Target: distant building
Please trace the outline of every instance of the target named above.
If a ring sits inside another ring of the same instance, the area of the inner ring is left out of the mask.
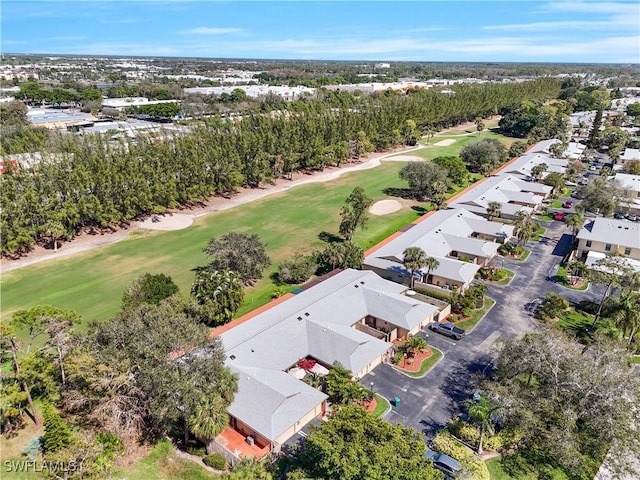
[[[94,116],[88,113],[77,112],[44,108],[29,108],[27,114],[27,118],[30,123],[34,125],[50,129],[64,129],[73,126],[90,124],[96,120]]]
[[[204,87],[184,88],[185,94],[214,95],[231,94],[234,90],[239,89],[243,90],[248,97],[255,98],[261,97],[270,94],[274,94],[279,96],[286,101],[291,101],[299,98],[305,95],[311,95],[315,93],[316,89],[307,87],[299,86],[292,87],[286,86],[252,85],[239,85],[235,86]]]
[[[142,106],[166,103],[179,103],[179,100],[150,100],[145,97],[128,97],[124,98],[106,98],[102,100],[103,107],[107,107],[114,108],[120,110],[129,107]]]

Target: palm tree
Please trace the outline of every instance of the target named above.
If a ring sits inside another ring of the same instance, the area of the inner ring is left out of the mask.
[[[577,261],[572,261],[567,264],[566,269],[567,273],[574,277],[578,277],[586,280],[589,271],[587,266],[583,262]]]
[[[486,396],[481,395],[478,401],[468,401],[468,407],[469,416],[480,428],[480,435],[477,453],[480,455],[483,453],[483,442],[485,431],[487,430],[491,432],[493,431],[492,417],[502,407],[492,403]]]
[[[528,213],[523,211],[516,212],[514,224],[515,226],[514,233],[517,239],[519,245],[523,245],[531,239],[534,235],[537,229],[537,225],[533,219]]]
[[[572,228],[573,241],[577,235],[578,231],[581,229],[584,224],[585,218],[584,220],[584,216],[581,212],[577,212],[567,217],[566,222],[567,227]]]
[[[425,276],[424,277],[424,283],[428,283],[429,277],[431,271],[436,269],[440,266],[440,262],[435,258],[431,257],[427,257],[424,263],[424,266],[427,267],[427,271]]]
[[[409,247],[404,250],[403,255],[403,264],[410,272],[410,288],[413,288],[415,279],[414,276],[415,272],[424,266],[429,258],[425,252],[421,248],[417,247]]]
[[[500,217],[501,213],[501,205],[500,203],[495,201],[490,201],[487,206],[487,210],[488,220],[491,221]]]
[[[189,427],[193,434],[197,437],[205,440],[207,454],[211,454],[213,451],[212,447],[214,438],[223,431],[228,424],[229,418],[226,410],[227,405],[223,399],[219,395],[215,395],[202,398],[196,407],[194,413],[189,419]]]
[[[609,315],[616,325],[616,326],[622,330],[623,337],[629,334],[629,338],[628,343],[631,344],[634,336],[640,328],[640,293],[630,293],[621,295],[619,299],[616,300],[614,306],[609,310],[613,313]]]

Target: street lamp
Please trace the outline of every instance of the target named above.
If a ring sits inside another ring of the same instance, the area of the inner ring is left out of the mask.
[[[376,394],[375,393],[374,386],[374,382],[372,381],[370,385],[371,385],[371,389],[372,393]]]

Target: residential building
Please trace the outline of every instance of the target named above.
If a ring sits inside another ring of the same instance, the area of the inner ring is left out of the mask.
[[[420,247],[428,256],[437,259],[440,265],[429,272],[425,267],[416,272],[415,285],[426,288],[437,289],[447,289],[456,288],[463,292],[469,287],[479,269],[487,265],[496,256],[499,246],[513,236],[514,227],[503,223],[490,221],[463,208],[456,208],[433,212],[421,222],[416,224],[366,257],[362,267],[374,271],[384,278],[400,283],[409,283],[410,273],[403,265],[404,250],[409,247]]]
[[[552,187],[533,182],[527,182],[521,178],[521,174],[517,175],[507,173],[501,174],[487,178],[470,188],[455,200],[450,206],[457,208],[463,208],[478,215],[487,216],[487,208],[491,202],[496,202],[500,204],[500,218],[513,219],[519,211],[530,214],[538,210],[544,199],[552,192]]]
[[[629,161],[640,161],[640,149],[626,148],[622,154],[619,159],[619,163],[622,164]]]
[[[522,180],[531,180],[532,169],[538,165],[545,164],[547,167],[543,173],[542,178],[553,172],[564,174],[569,162],[565,159],[558,159],[544,153],[530,152],[512,161],[503,169],[501,173],[511,174],[519,176]]]
[[[608,178],[612,181],[615,182],[616,186],[623,190],[622,198],[619,199],[620,206],[624,208],[629,213],[640,214],[640,175],[618,173],[614,176]]]
[[[578,244],[575,257],[582,259],[589,266],[593,266],[595,262],[607,256],[616,254],[621,255],[629,259],[629,264],[640,272],[640,224],[625,220],[598,217],[581,229],[577,236]]]
[[[313,419],[325,416],[327,396],[300,380],[306,374],[297,366],[302,359],[316,360],[319,373],[326,372],[336,361],[351,371],[356,379],[361,377],[392,356],[394,341],[415,334],[431,322],[449,313],[449,304],[441,311],[435,306],[425,302],[426,298],[402,285],[387,281],[372,272],[349,269],[333,275],[250,319],[231,327],[225,325],[219,335],[226,353],[226,364],[238,377],[238,392],[229,408],[230,426],[217,440],[218,445],[229,451],[227,445],[239,436],[245,437],[252,448],[258,447],[259,452],[278,451],[281,445]],[[241,452],[231,452],[238,456]]]

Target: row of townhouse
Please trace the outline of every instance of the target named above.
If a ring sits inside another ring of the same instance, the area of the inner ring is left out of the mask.
[[[410,246],[421,247],[427,255],[438,260],[439,265],[431,270],[422,269],[414,273],[415,285],[428,289],[457,289],[463,292],[471,285],[479,269],[489,264],[498,253],[498,248],[513,237],[514,226],[486,219],[488,202],[500,202],[502,217],[511,218],[519,211],[534,212],[550,192],[550,187],[525,180],[536,161],[525,157],[509,165],[504,173],[486,179],[459,196],[449,209],[432,212],[402,230],[366,255],[362,271],[350,269],[336,273],[278,302],[270,308],[255,315],[236,320],[213,331],[222,341],[226,356],[226,364],[238,377],[238,391],[228,410],[230,425],[216,438],[215,447],[231,461],[244,456],[261,457],[272,451],[276,452],[310,422],[324,417],[327,412],[327,395],[303,381],[306,372],[300,368],[300,360],[315,360],[312,372],[325,373],[337,362],[352,372],[354,378],[360,378],[393,356],[395,343],[414,335],[432,322],[444,319],[450,314],[450,305],[409,289],[411,273],[403,266],[403,251]],[[549,145],[542,144],[538,153],[543,154]]]

